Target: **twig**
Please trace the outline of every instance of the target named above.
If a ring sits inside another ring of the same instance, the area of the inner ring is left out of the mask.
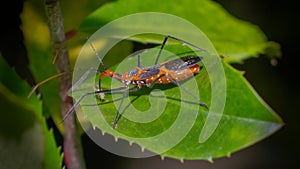
[[[71,98],[67,96],[67,92],[71,87],[71,78],[70,67],[69,63],[68,50],[65,42],[66,40],[63,23],[62,15],[60,9],[59,0],[45,0],[46,12],[48,19],[48,27],[49,27],[52,44],[53,49],[53,53],[58,55],[55,63],[58,74],[59,73],[65,72],[64,76],[59,79],[60,85],[60,97],[61,101],[62,117],[64,117],[65,113],[72,107]],[[80,169],[85,168],[84,165],[83,159],[80,153],[79,137],[76,128],[75,118],[73,113],[64,123],[65,132],[64,135],[64,149],[65,163],[68,169]]]

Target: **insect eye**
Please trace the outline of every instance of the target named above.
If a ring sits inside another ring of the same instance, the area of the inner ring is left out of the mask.
[[[131,69],[128,73],[128,76],[129,78],[136,75],[138,73],[138,69],[134,68],[135,69]]]

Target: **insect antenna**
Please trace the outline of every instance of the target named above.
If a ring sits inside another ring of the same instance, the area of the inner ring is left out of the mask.
[[[107,71],[107,69],[102,60],[99,54],[96,50],[94,46],[90,40],[90,39],[87,38],[87,42],[93,51],[94,55],[95,54],[99,61],[101,65],[102,69],[103,70],[101,70],[97,68],[92,67],[87,70],[72,86],[68,91],[68,93],[70,93],[75,90],[75,89],[79,87],[80,83],[81,85],[83,81],[88,78],[89,74],[92,72],[103,73],[106,69]],[[101,84],[100,79],[98,85],[99,91],[101,88]]]
[[[87,41],[94,53],[97,57],[100,62],[101,65],[103,70],[106,71],[104,70],[108,70],[107,69],[102,60],[99,54],[96,50],[91,41],[89,40],[91,39],[87,39]]]
[[[104,65],[103,61],[100,56],[98,52],[96,50],[94,46],[90,40],[91,39],[87,39],[87,41],[94,53],[97,57],[102,67],[102,70],[99,70],[98,68],[98,72],[101,73],[102,73],[107,70],[106,66]],[[98,85],[98,90],[102,90],[101,85],[101,78],[99,78]],[[102,97],[104,97],[103,95]]]
[[[89,45],[98,59],[101,65],[102,69],[102,70],[97,69],[99,68],[94,68],[92,67],[87,70],[79,79],[68,91],[68,93],[69,93],[75,90],[84,80],[88,78],[88,75],[92,72],[102,73],[107,70],[99,54],[96,50],[90,39],[87,38],[87,41]],[[101,79],[99,79],[98,84],[98,89],[97,91],[89,92],[86,93],[80,97],[77,101],[65,115],[62,120],[62,123],[69,117],[71,113],[73,113],[80,103],[86,96],[95,94],[104,95],[104,93],[116,91],[114,90],[123,90],[124,88],[125,87],[115,89],[113,90],[107,89],[109,90],[102,90],[101,85]],[[103,95],[102,97],[104,97]]]

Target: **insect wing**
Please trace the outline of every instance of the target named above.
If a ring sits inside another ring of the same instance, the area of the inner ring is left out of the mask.
[[[167,69],[176,71],[177,70],[181,70],[189,68],[189,67],[193,66],[202,60],[202,57],[194,56],[188,56],[181,58],[177,59],[164,63],[163,62],[163,66]]]

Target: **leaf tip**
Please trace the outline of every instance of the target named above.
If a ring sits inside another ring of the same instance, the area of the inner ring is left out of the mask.
[[[263,47],[265,47],[263,53],[270,59],[277,59],[281,57],[282,55],[281,48],[280,44],[277,43],[273,41],[268,41],[270,42],[266,42],[265,46]]]

